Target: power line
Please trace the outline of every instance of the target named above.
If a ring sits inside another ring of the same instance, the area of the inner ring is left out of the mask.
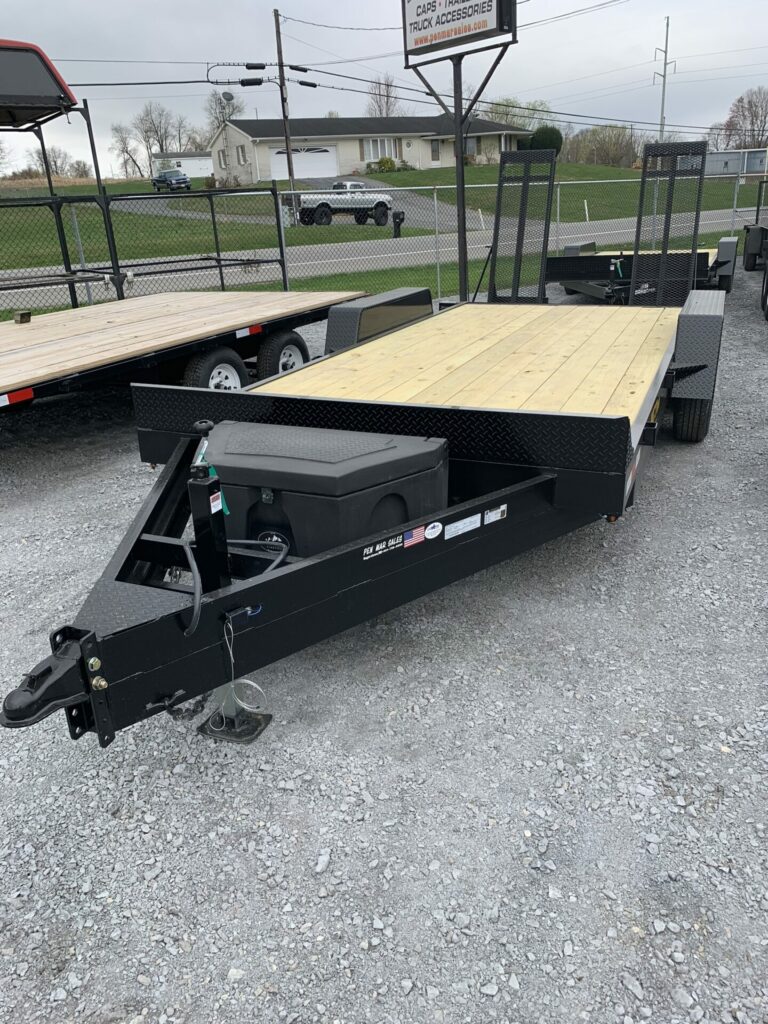
[[[579,9],[531,22],[520,24],[518,29],[536,27],[557,22],[563,21],[586,14],[601,11],[605,9],[617,6],[630,2],[630,0],[603,0],[603,2],[594,4],[589,7]]]
[[[623,67],[582,76],[543,85],[520,91],[517,91],[522,95],[532,92],[538,92],[563,85],[618,73],[633,69],[637,67],[646,66],[656,62],[652,60],[650,60],[628,65]]]
[[[319,28],[349,31],[363,31],[367,32],[374,31],[395,31],[402,32],[402,26],[384,27],[374,27],[370,26],[362,27],[334,25],[323,24],[296,18],[281,14],[280,16],[282,21],[288,21]]]

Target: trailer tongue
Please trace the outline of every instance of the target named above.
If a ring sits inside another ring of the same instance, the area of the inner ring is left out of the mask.
[[[256,683],[242,677],[342,630],[603,517],[614,521],[632,505],[648,447],[654,445],[666,404],[671,404],[679,440],[701,440],[707,432],[717,372],[724,301],[723,292],[693,292],[682,311],[631,307],[458,306],[244,391],[212,391],[143,385],[133,389],[142,457],[166,466],[113,558],[73,623],[53,631],[52,653],[6,697],[0,721],[7,727],[27,727],[64,708],[72,739],[93,731],[106,748],[119,730],[164,711],[174,712],[216,689],[218,706],[204,728],[209,734],[243,743],[256,737],[268,720]]]

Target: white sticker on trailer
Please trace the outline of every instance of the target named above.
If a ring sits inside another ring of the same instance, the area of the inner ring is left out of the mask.
[[[220,491],[211,495],[210,500],[211,513],[214,514],[220,512],[223,506],[222,499],[222,493]]]
[[[495,509],[489,510],[484,513],[484,525],[488,525],[505,519],[507,516],[508,505],[504,504]]]
[[[0,407],[9,406],[10,402],[9,396],[6,394],[2,394],[4,395],[0,395]]]
[[[479,513],[472,516],[446,526],[444,532],[445,539],[448,540],[472,531],[481,527],[482,523],[482,515]]]

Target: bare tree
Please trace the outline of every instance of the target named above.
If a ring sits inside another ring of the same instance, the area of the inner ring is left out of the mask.
[[[631,167],[649,140],[647,135],[634,129],[632,125],[606,124],[581,130],[567,140],[567,145],[563,151],[565,159],[583,163],[589,163],[617,167]]]
[[[726,127],[733,136],[730,144],[734,144],[739,148],[763,148],[768,146],[768,88],[760,86],[748,90],[734,101],[730,109]]]
[[[69,175],[74,178],[91,178],[93,175],[93,170],[91,166],[87,161],[80,159],[73,160],[69,169]]]
[[[4,141],[0,138],[0,170],[4,167],[7,161],[7,149]]]
[[[60,147],[53,145],[46,148],[49,166],[53,176],[66,176],[69,172],[72,161],[71,155]],[[41,172],[45,173],[45,163],[42,148],[32,148],[27,151],[28,160]]]
[[[499,97],[483,105],[480,116],[484,118],[531,131],[542,125],[551,123],[551,119],[540,116],[551,113],[551,108],[545,100],[534,100],[521,104],[520,100],[515,97]]]
[[[232,100],[226,100],[221,92],[215,89],[207,97],[204,107],[204,111],[206,118],[206,126],[209,139],[211,139],[227,121],[240,116],[245,112],[245,103],[239,98],[234,96]]]
[[[325,116],[328,119],[338,119],[340,116],[338,111],[334,110],[329,110]]]
[[[146,168],[141,165],[139,156],[138,147],[131,130],[128,126],[117,123],[111,125],[112,142],[110,148],[115,154],[121,166],[122,172],[125,178],[146,176]]]
[[[173,144],[173,126],[174,116],[168,108],[159,103],[148,101],[131,122],[130,128],[135,141],[139,143],[147,156],[147,166],[151,171],[151,161],[153,153],[171,151]]]
[[[398,116],[402,114],[402,105],[397,94],[394,78],[389,72],[375,78],[369,87],[368,93],[369,97],[366,108],[366,116],[380,118]]]

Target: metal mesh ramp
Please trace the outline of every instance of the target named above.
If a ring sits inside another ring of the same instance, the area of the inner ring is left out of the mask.
[[[554,186],[556,152],[552,150],[506,152],[501,154],[500,175],[491,257],[489,302],[532,303],[546,303],[546,267]]]
[[[645,146],[629,305],[682,306],[694,285],[697,247],[707,147],[707,142],[649,144]]]

